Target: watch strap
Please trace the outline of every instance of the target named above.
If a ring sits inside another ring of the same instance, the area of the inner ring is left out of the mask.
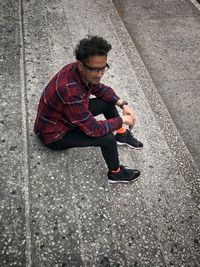
[[[120,105],[121,110],[122,109],[124,105],[128,105],[128,102],[123,100],[123,101]]]

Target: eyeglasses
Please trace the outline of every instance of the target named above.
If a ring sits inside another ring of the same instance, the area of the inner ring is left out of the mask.
[[[90,72],[95,73],[103,72],[101,73],[103,73],[107,71],[110,67],[106,62],[106,65],[105,66],[101,68],[93,67],[88,66],[87,64],[81,61],[81,62],[85,68],[87,68]]]

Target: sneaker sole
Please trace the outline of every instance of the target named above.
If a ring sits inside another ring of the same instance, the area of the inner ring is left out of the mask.
[[[127,180],[122,181],[118,181],[110,180],[108,178],[108,182],[111,184],[121,183],[125,184],[129,184],[134,182],[138,180],[139,176],[138,177],[130,181],[125,181]]]
[[[143,149],[143,147],[134,147],[126,143],[121,143],[117,141],[117,145],[122,146],[128,146],[129,148],[139,150]]]

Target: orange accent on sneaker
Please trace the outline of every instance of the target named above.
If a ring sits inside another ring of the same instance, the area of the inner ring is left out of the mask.
[[[127,132],[126,131],[126,129],[122,127],[119,129],[115,131],[120,134]]]
[[[120,172],[121,168],[120,170],[120,166],[117,170],[113,170],[110,172],[116,173]]]

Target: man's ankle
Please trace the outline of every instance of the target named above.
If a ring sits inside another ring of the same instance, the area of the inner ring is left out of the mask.
[[[115,131],[119,134],[121,134],[126,132],[126,129],[122,127],[119,129]]]
[[[120,172],[120,171],[121,170],[119,166],[118,169],[110,171],[113,173],[117,173]]]

